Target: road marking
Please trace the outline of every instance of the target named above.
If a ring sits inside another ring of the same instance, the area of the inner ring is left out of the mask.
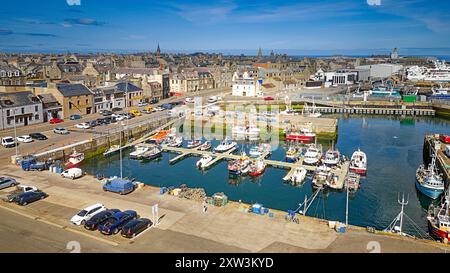
[[[2,206],[1,208],[13,213],[15,213],[27,218],[38,221],[65,230],[81,235],[109,244],[113,246],[117,246],[120,244],[109,240],[86,233],[69,227],[60,225],[43,219],[39,217],[35,217],[25,213],[6,207]]]
[[[138,238],[142,235],[150,230],[154,227],[153,223],[151,226],[142,232],[138,234],[138,235],[133,238],[130,239],[130,241],[133,241]]]

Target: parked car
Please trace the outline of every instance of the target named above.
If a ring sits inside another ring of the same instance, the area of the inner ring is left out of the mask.
[[[76,124],[75,127],[79,129],[89,129],[90,127],[91,126],[87,123],[79,123],[81,124]]]
[[[74,114],[76,115],[71,115],[70,118],[70,120],[78,120],[82,118],[82,116],[80,115]]]
[[[52,131],[56,134],[66,135],[70,133],[69,132],[67,129],[63,128],[56,128]]]
[[[22,206],[24,206],[33,202],[44,199],[49,196],[44,192],[40,191],[35,191],[31,192],[26,192],[19,195],[16,200],[16,203]]]
[[[101,212],[106,210],[105,206],[102,204],[98,203],[90,206],[82,210],[71,218],[70,222],[75,225],[83,225],[90,219],[95,215]]]
[[[102,234],[109,235],[117,234],[122,228],[125,225],[129,222],[133,220],[138,218],[138,216],[136,212],[131,210],[129,210],[122,212],[118,212],[113,215],[109,218],[103,223],[98,226],[98,229]]]
[[[65,170],[65,171],[61,173],[61,177],[65,178],[69,178],[73,180],[79,178],[83,176],[83,171],[81,169],[77,168],[70,168],[72,169]]]
[[[140,218],[138,219],[132,220],[122,227],[121,235],[124,237],[129,238],[133,238],[139,234],[140,233],[144,231],[152,225],[152,221],[146,218]]]
[[[194,98],[187,97],[189,98],[185,98],[185,102],[188,103],[194,103],[195,99],[194,101]]]
[[[135,184],[129,180],[124,179],[120,179],[116,178],[118,179],[113,179],[107,182],[103,185],[103,189],[104,191],[118,193],[122,195],[130,193],[134,191],[135,189]]]
[[[147,106],[141,111],[146,114],[150,114],[150,113],[154,112],[154,108],[150,106]]]
[[[16,146],[16,142],[15,142],[14,138],[7,136],[9,137],[4,137],[1,139],[1,143],[3,147],[7,148],[11,148]]]
[[[93,121],[89,121],[88,123],[91,128],[96,127],[100,125],[98,121],[99,120],[91,120]]]
[[[137,110],[131,110],[128,112],[134,116],[141,116],[142,114]]]
[[[159,99],[155,98],[153,98],[150,102],[150,104],[155,104],[159,102]]]
[[[162,111],[166,110],[165,109],[161,107],[157,107],[153,109],[157,112]]]
[[[100,212],[91,217],[90,219],[85,221],[84,228],[88,230],[96,230],[100,224],[104,223],[107,219],[114,215],[116,213],[121,211],[117,209],[109,209]]]
[[[440,139],[443,143],[448,144],[450,144],[450,136],[448,135],[440,135]]]
[[[101,112],[102,115],[106,117],[107,116],[111,116],[113,113],[114,112],[107,110],[105,110]]]
[[[52,124],[56,124],[61,123],[64,121],[62,119],[58,118],[52,118],[54,119],[50,119],[49,123]]]
[[[33,142],[33,139],[28,135],[23,135],[25,136],[21,136],[17,137],[17,141],[19,142],[28,143]]]
[[[122,108],[116,107],[114,108],[112,108],[111,111],[114,112],[119,112],[123,110]]]
[[[169,103],[167,103],[160,106],[165,110],[169,110],[173,108],[173,105]]]
[[[122,121],[126,119],[126,116],[123,114],[119,114],[113,117],[117,120],[115,121]]]
[[[148,105],[148,103],[146,102],[140,102],[139,104],[138,102],[138,107],[143,107]]]
[[[19,185],[19,184],[14,178],[8,177],[0,177],[0,189],[3,189]]]
[[[265,97],[264,100],[267,101],[272,101],[275,99],[272,97]]]
[[[449,159],[450,157],[450,145],[446,145],[445,152],[446,155]]]
[[[208,103],[214,103],[218,101],[218,100],[216,96],[213,96],[208,99]]]
[[[33,186],[22,185],[18,185],[17,187],[16,185],[16,190],[15,190],[9,194],[6,198],[6,201],[9,202],[16,202],[18,197],[23,193],[30,192],[38,191],[38,188]]]
[[[48,138],[44,135],[41,133],[33,133],[31,135],[30,133],[30,137],[33,139],[40,140],[47,140]]]

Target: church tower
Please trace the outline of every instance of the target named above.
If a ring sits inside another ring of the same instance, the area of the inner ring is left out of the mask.
[[[160,57],[161,52],[159,42],[158,44],[156,53],[157,57]]]
[[[262,51],[261,47],[259,47],[258,56],[257,58],[258,62],[261,62],[263,58]]]

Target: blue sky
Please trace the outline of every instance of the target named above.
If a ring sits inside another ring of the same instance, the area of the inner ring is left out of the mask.
[[[159,41],[164,52],[209,50],[230,53],[238,53],[255,54],[260,45],[266,54],[272,50],[294,54],[319,54],[323,53],[362,54],[374,53],[395,47],[402,49],[401,54],[424,52],[444,55],[450,52],[450,0],[373,0],[271,1],[235,1],[231,0],[215,1],[197,1],[107,0],[16,0],[3,2],[0,11],[0,51],[9,51],[154,51]]]

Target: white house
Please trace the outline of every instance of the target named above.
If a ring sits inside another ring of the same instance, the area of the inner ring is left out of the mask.
[[[234,73],[232,81],[233,81],[232,91],[232,95],[234,96],[255,97],[259,97],[263,96],[263,94],[260,87],[261,83],[256,79],[252,77],[247,73],[249,72],[245,72],[241,74],[236,72],[237,73]]]
[[[0,93],[0,129],[7,129],[14,128],[14,126],[18,127],[41,123],[43,122],[43,108],[42,103],[39,98],[35,96],[32,92],[28,91],[22,91],[24,92],[4,93]]]

